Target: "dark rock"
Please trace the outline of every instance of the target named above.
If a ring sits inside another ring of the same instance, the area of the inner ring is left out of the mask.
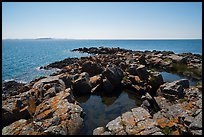
[[[148,74],[147,69],[144,65],[140,65],[137,69],[137,73],[141,80],[143,80],[147,81],[149,76],[149,72]]]
[[[58,61],[50,64],[42,68],[46,69],[57,68],[61,69],[65,67],[66,66],[76,63],[79,59],[77,58],[67,58],[61,61]]]
[[[184,88],[189,88],[189,80],[185,79],[180,79],[182,80],[175,81],[175,84],[180,85]]]
[[[151,85],[152,89],[151,88],[152,92],[155,92],[155,94],[157,90],[160,86],[160,84],[161,86],[164,82],[163,78],[161,74],[156,72],[152,72],[151,75],[153,76],[150,77],[149,84]]]
[[[12,96],[20,94],[18,93],[27,92],[25,91],[29,90],[29,88],[27,85],[26,87],[24,83],[19,83],[15,81],[9,81],[7,82],[3,82],[2,85],[2,93],[11,95]]]
[[[19,120],[20,119],[26,119],[30,118],[30,115],[25,104],[24,106],[19,98],[12,98],[10,99],[4,100],[2,103],[2,127],[7,126],[15,121]]]
[[[86,72],[89,73],[90,76],[92,76],[102,73],[103,70],[101,66],[98,65],[98,64],[91,61],[87,61],[83,63],[82,66],[82,72]]]
[[[111,83],[106,77],[105,79],[103,79],[102,87],[104,92],[107,93],[111,93],[114,89],[114,87]]]
[[[145,55],[143,53],[138,59],[140,63],[140,64],[145,65],[147,64],[145,59]]]
[[[180,85],[178,85],[174,82],[170,82],[172,83],[166,83],[160,86],[160,90],[162,94],[169,95],[169,96],[174,95],[175,96],[184,97],[184,91],[183,93],[184,90],[182,86]]]
[[[120,68],[116,67],[109,67],[105,69],[106,70],[102,72],[102,77],[106,77],[114,87],[116,87],[120,85],[124,75],[123,76],[123,72]]]
[[[129,72],[130,76],[131,75],[137,76],[138,75],[137,70],[138,65],[136,64],[130,64],[130,67],[128,67],[127,72]]]
[[[73,89],[76,94],[89,94],[91,93],[91,89],[92,89],[89,79],[90,81],[89,74],[86,72],[82,72],[84,73],[81,73],[79,78],[77,80],[73,81],[73,84],[72,85]]]

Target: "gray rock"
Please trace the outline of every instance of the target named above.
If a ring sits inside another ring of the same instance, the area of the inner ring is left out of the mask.
[[[169,96],[173,95],[179,97],[184,97],[184,90],[182,86],[181,85],[177,85],[177,82],[173,82],[169,83],[166,83],[160,86],[160,89],[161,93]]]
[[[100,135],[104,133],[105,131],[104,127],[99,127],[93,130],[93,135]]]
[[[191,130],[191,133],[194,135],[202,135],[202,130]]]
[[[172,61],[172,62],[186,64],[187,62],[187,57],[180,56],[175,54],[171,54],[171,55],[167,57],[173,60]]]
[[[166,135],[161,132],[156,132],[150,135]]]
[[[2,135],[13,135],[21,130],[23,127],[24,126],[27,124],[27,120],[23,119],[19,119],[21,120],[16,121],[8,126],[7,126],[2,129]]]
[[[148,111],[141,107],[137,107],[139,108],[134,108],[130,110],[132,111],[134,118],[135,116],[135,122],[138,122],[150,117],[151,117],[151,116]]]
[[[190,124],[189,128],[194,130],[198,130],[202,129],[202,112],[200,112],[195,118],[193,122]]]
[[[144,130],[139,133],[142,135],[149,135],[155,133],[155,132],[159,132],[161,130],[157,127],[152,127],[154,128]]]
[[[67,135],[68,133],[67,134],[67,129],[61,126],[52,126],[50,127],[46,130],[44,132],[49,135]]]
[[[120,116],[115,119],[109,122],[106,126],[106,129],[107,127],[109,131],[110,130],[112,132],[116,133],[122,130],[123,130],[122,122],[121,119],[122,121],[121,116]]]
[[[135,125],[136,124],[134,120],[133,113],[129,111],[122,114],[122,123],[125,125]]]

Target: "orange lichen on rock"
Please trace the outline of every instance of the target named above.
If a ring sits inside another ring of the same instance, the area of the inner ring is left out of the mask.
[[[166,122],[168,119],[164,117],[160,118],[162,119],[157,119],[156,121],[161,128],[163,128],[167,126],[167,122]]]
[[[170,134],[173,135],[180,135],[180,133],[177,129],[176,131],[174,131]]]
[[[39,119],[42,119],[47,117],[52,111],[51,110],[47,110],[43,112],[36,116],[38,117],[35,118]]]
[[[139,77],[140,76],[135,76],[135,81],[140,82],[141,81]]]
[[[173,120],[169,120],[169,121],[167,125],[167,126],[171,127],[175,125],[174,124]]]

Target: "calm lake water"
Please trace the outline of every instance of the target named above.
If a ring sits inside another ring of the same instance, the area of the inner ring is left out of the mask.
[[[168,50],[173,51],[176,53],[190,52],[200,54],[202,54],[202,40],[62,40],[53,39],[49,40],[3,40],[2,45],[2,80],[11,80],[11,79],[19,81],[23,81],[27,82],[33,79],[43,75],[47,75],[52,73],[52,71],[48,71],[40,70],[38,68],[45,65],[53,62],[62,60],[68,57],[78,57],[85,56],[89,55],[76,52],[70,52],[71,49],[82,47],[98,47],[102,46],[111,47],[117,47],[129,49],[134,50],[142,50],[140,51],[148,50],[152,51],[153,50],[161,50],[159,51]]]

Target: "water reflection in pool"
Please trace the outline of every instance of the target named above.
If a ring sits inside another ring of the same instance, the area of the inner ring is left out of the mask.
[[[109,96],[105,96],[93,95],[84,97],[75,97],[78,102],[79,102],[81,107],[82,107],[86,114],[84,118],[84,126],[79,133],[80,134],[84,134],[88,135],[92,134],[93,130],[97,127],[102,126],[104,126],[109,122],[119,116],[123,113],[129,111],[133,108],[141,105],[140,96],[131,91],[127,90],[123,91],[116,91],[120,94]]]
[[[75,98],[80,104],[86,114],[84,118],[84,125],[83,127],[78,134],[81,135],[92,135],[93,130],[98,127],[101,126],[105,127],[104,126],[109,122],[119,116],[135,107],[139,107],[141,104],[141,96],[137,94],[132,91],[126,90],[118,90],[114,92],[118,94],[116,94],[111,96],[97,95],[93,95],[77,97],[75,95]],[[173,74],[165,72],[160,72],[162,75],[165,82],[171,82],[177,80],[186,78],[186,77]],[[190,86],[197,85],[195,84],[199,81],[195,80],[189,79]]]
[[[165,82],[170,82],[182,79],[188,79],[189,81],[190,86],[195,86],[197,84],[198,80],[192,79],[190,79],[184,76],[181,76],[179,75],[166,72],[160,72]]]

